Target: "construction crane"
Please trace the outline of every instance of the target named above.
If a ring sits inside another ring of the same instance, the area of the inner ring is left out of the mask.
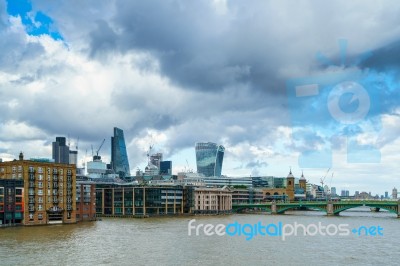
[[[152,143],[151,145],[150,143],[149,148],[147,152],[148,164],[149,166],[150,164],[150,154],[153,147]]]
[[[324,187],[324,183],[327,176],[330,170],[330,169],[329,167],[324,177],[320,179],[321,186]]]
[[[76,143],[76,150],[78,151],[79,138],[78,136]]]
[[[97,157],[99,153],[99,152],[103,145],[105,141],[105,140],[104,138],[101,144],[96,152]]]

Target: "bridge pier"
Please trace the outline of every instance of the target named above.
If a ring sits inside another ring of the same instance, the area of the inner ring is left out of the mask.
[[[271,208],[271,214],[277,214],[277,206],[276,201],[272,201]]]
[[[397,212],[397,218],[400,218],[400,201],[398,201]]]
[[[327,216],[332,216],[336,215],[334,213],[333,203],[332,202],[328,202],[327,205]]]

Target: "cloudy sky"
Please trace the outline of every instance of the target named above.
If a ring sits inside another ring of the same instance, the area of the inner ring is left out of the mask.
[[[226,146],[223,174],[231,176],[267,175],[286,176],[291,166],[296,177],[303,171],[309,182],[317,183],[330,167],[325,183],[341,189],[356,190],[382,194],[395,186],[399,187],[400,115],[399,75],[400,49],[400,3],[396,1],[258,1],[212,0],[206,1],[155,0],[139,1],[59,0],[0,0],[0,157],[10,161],[22,150],[26,157],[51,157],[51,142],[58,136],[69,136],[72,147],[79,140],[80,162],[91,155],[91,145],[97,148],[105,137],[106,141],[100,153],[107,162],[110,157],[110,138],[114,126],[124,129],[132,171],[145,165],[148,146],[154,143],[154,152],[164,152],[164,158],[173,160],[174,172],[189,168],[195,169],[194,142],[211,141]]]

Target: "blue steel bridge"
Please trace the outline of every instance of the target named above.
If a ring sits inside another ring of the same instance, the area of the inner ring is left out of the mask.
[[[309,201],[287,202],[279,202],[275,201],[262,203],[237,204],[233,204],[232,208],[234,212],[239,212],[251,209],[264,210],[262,211],[270,212],[273,214],[283,214],[289,210],[308,209],[319,210],[325,212],[328,216],[339,215],[340,212],[350,209],[364,206],[368,207],[373,208],[377,211],[383,209],[395,214],[400,218],[400,201],[391,201],[369,200],[347,200],[345,201]]]

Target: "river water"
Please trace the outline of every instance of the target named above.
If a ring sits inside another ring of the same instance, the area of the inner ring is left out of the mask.
[[[239,214],[215,216],[193,216],[138,219],[120,218],[103,218],[102,221],[81,223],[73,225],[63,225],[0,228],[0,265],[339,265],[343,264],[354,265],[400,265],[400,220],[394,215],[387,212],[372,213],[365,209],[356,209],[352,211],[342,212],[340,217],[328,217],[319,212],[289,212],[284,215],[252,214]],[[264,224],[315,224],[332,225],[347,224],[350,228],[381,226],[383,235],[366,235],[364,230],[359,234],[325,236],[318,234],[314,236],[300,233],[296,236],[288,236],[284,241],[281,236],[256,235],[250,240],[246,240],[246,236],[215,235],[207,236],[200,229],[198,237],[192,230],[192,235],[188,236],[188,224],[191,219],[196,219],[193,225],[210,223],[214,225],[221,224],[256,224],[260,222]]]

